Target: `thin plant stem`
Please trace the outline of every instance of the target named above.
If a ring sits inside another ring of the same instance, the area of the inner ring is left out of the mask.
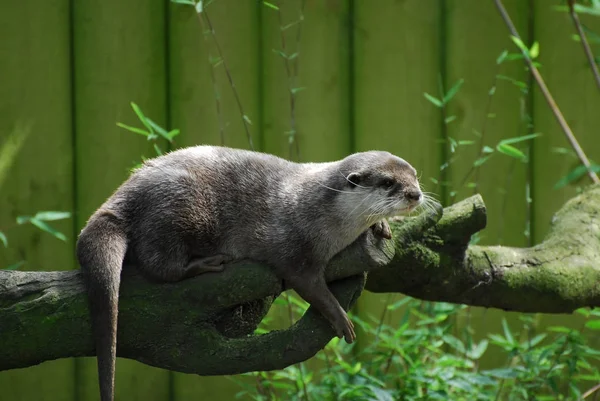
[[[515,159],[511,159],[508,171],[506,175],[506,179],[504,187],[506,192],[503,194],[501,206],[501,216],[506,216],[509,203],[508,198],[508,188],[511,188],[510,185],[512,181],[517,160]],[[498,244],[502,244],[503,238],[505,219],[500,219],[499,223],[498,234]]]
[[[288,89],[290,100],[290,130],[289,134],[290,140],[289,147],[290,158],[292,157],[293,149],[295,149],[296,157],[298,160],[300,156],[299,142],[297,136],[296,111],[296,93],[294,89],[295,83],[298,77],[299,63],[299,52],[301,40],[301,32],[302,22],[304,18],[304,10],[305,0],[302,0],[300,7],[300,14],[298,26],[296,33],[296,55],[293,61],[293,69],[290,65],[290,60],[286,50],[287,50],[284,30],[283,18],[281,8],[277,9],[279,24],[282,50],[284,57],[284,63],[288,81]]]
[[[479,144],[479,148],[478,159],[482,157],[484,148],[484,144],[485,134],[487,130],[487,126],[488,116],[491,109],[492,100],[495,93],[495,89],[497,85],[497,77],[499,70],[499,65],[501,64],[496,64],[496,68],[493,81],[492,86],[488,92],[488,99],[486,105],[484,117]],[[479,181],[479,177],[480,169],[481,165],[477,166],[476,167],[474,163],[460,182],[454,194],[451,198],[450,202],[453,203],[456,197],[458,190],[463,187],[474,172],[476,173],[475,183],[475,187],[473,189],[474,194],[478,193]],[[491,88],[495,88],[494,89],[493,93]]]
[[[197,13],[201,24],[203,24],[202,14],[203,14],[207,24],[211,35],[215,44],[220,60],[223,65],[225,72],[235,97],[238,108],[240,112],[242,121],[247,137],[251,151],[254,150],[254,146],[251,134],[248,125],[248,118],[244,111],[239,94],[236,87],[230,70],[225,59],[220,45],[217,39],[216,33],[212,23],[206,10],[201,13]]]
[[[480,147],[478,158],[482,157],[484,153],[484,142],[487,130],[488,122],[489,118],[489,114],[491,110],[492,101],[494,96],[497,85],[499,69],[500,69],[500,64],[496,63],[492,85],[488,93],[488,97],[486,105],[484,117],[479,144],[479,149]],[[478,193],[479,187],[479,181],[480,177],[481,165],[475,167],[475,185],[473,189],[474,194]],[[465,184],[466,176],[461,185],[461,187]]]
[[[579,400],[583,400],[592,394],[595,393],[599,390],[600,390],[600,384],[598,384],[589,389],[583,394]]]
[[[204,22],[199,13],[198,15],[199,19],[202,31],[203,31],[203,38],[208,50],[208,61],[210,69],[210,76],[213,87],[216,105],[216,110],[218,119],[220,139],[221,145],[225,145],[225,137],[223,117],[222,118],[220,99],[215,73],[215,65],[213,62],[212,55],[210,51],[210,46],[208,42],[207,33]]]
[[[600,72],[596,63],[595,59],[579,18],[575,10],[575,0],[568,0],[569,12],[576,29],[579,36],[592,71],[596,84],[600,91]]]
[[[287,291],[284,295],[284,296],[287,306],[288,315],[289,321],[290,326],[293,325],[295,319],[293,309],[293,304],[291,300],[291,296]],[[306,388],[304,380],[304,377],[302,369],[302,363],[300,363],[299,368],[300,375],[303,386],[303,389],[300,388],[296,380],[295,384],[297,392],[303,391],[305,394],[307,400],[308,400],[308,396],[306,393]]]
[[[600,179],[592,169],[589,161],[557,105],[538,70],[525,50],[520,48],[526,62],[543,95],[562,129],[567,139],[582,163],[586,168],[589,176],[593,183],[600,183]],[[508,28],[512,36],[521,39],[519,34],[505,8],[501,0],[494,0],[496,6],[501,16]]]

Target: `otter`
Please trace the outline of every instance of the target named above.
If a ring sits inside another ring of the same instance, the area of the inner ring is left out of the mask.
[[[133,265],[146,277],[163,282],[174,282],[208,272],[218,272],[229,262],[245,259],[261,262],[272,268],[277,276],[328,319],[338,336],[350,343],[356,339],[353,324],[326,284],[324,270],[331,258],[350,244],[371,226],[381,236],[392,238],[385,218],[411,211],[424,201],[415,169],[406,161],[386,151],[371,151],[352,154],[339,161],[320,163],[296,163],[268,154],[253,151],[214,146],[195,146],[177,150],[144,162],[92,215],[78,237],[76,251],[88,294],[102,401],[112,401],[114,396],[118,296],[122,265]]]

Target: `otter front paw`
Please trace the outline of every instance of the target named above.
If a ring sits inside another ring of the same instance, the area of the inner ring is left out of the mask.
[[[356,335],[354,330],[354,326],[348,315],[344,312],[342,316],[336,321],[335,327],[338,338],[345,338],[345,341],[349,344],[353,343],[356,339]]]
[[[387,239],[391,239],[392,238],[392,234],[391,229],[387,221],[388,220],[382,220],[372,225],[371,228],[372,229],[375,236],[378,237]]]

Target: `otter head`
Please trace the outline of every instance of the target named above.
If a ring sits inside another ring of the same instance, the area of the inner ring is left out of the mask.
[[[344,200],[347,207],[356,211],[362,216],[366,217],[366,223],[370,224],[383,218],[390,217],[410,212],[423,203],[424,197],[419,185],[416,170],[405,160],[387,152],[373,151],[354,154],[345,159],[340,171],[345,177],[345,190],[353,193]]]

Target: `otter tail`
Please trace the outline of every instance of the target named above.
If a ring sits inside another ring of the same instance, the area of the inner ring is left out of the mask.
[[[114,384],[116,353],[118,302],[121,270],[127,247],[127,239],[124,231],[119,223],[113,215],[99,213],[92,217],[79,236],[77,243],[77,255],[88,292],[93,334],[97,358],[101,401],[114,401]]]

